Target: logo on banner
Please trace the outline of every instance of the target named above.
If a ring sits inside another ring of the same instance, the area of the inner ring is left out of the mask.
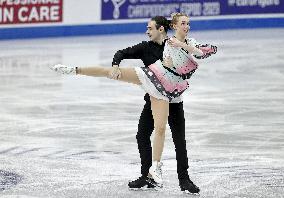
[[[168,17],[174,12],[181,12],[193,17],[200,17],[204,16],[209,17],[214,16],[218,16],[250,14],[267,14],[284,13],[284,1],[278,0],[102,0],[101,15],[101,20],[126,19],[134,19],[151,18],[155,16],[163,16]]]
[[[111,0],[113,4],[114,8],[113,13],[113,17],[114,19],[118,19],[120,15],[120,11],[119,8],[127,1],[125,0]],[[108,0],[104,0],[105,3],[107,3],[110,1]]]
[[[0,0],[0,24],[17,24],[40,23],[49,23],[62,22],[63,16],[63,0],[44,0],[46,1],[40,0],[27,1],[13,0],[15,1],[9,0]]]

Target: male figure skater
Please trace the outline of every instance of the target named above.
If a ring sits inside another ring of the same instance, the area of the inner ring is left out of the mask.
[[[163,59],[163,51],[165,44],[169,27],[169,22],[165,17],[159,16],[155,16],[148,22],[146,34],[150,37],[150,41],[144,41],[136,45],[117,51],[114,56],[112,64],[113,66],[113,71],[109,78],[116,79],[120,77],[119,68],[118,69],[120,62],[124,59],[141,59],[146,67],[158,61]],[[177,168],[180,190],[192,193],[199,193],[199,188],[190,180],[187,169],[188,169],[188,162],[185,135],[185,122],[182,98],[178,97],[171,102],[169,106],[169,113],[168,122],[171,130],[176,152]],[[149,178],[149,169],[152,165],[152,150],[150,137],[154,128],[154,123],[151,108],[151,104],[149,94],[145,94],[144,99],[146,101],[139,120],[138,131],[136,137],[141,160],[141,176],[137,179],[128,183],[129,189],[154,188],[155,186],[153,179]]]

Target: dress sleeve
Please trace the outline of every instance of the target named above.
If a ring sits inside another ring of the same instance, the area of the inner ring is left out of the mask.
[[[194,54],[194,57],[198,59],[203,59],[207,58],[213,54],[216,54],[217,52],[217,46],[212,45],[208,44],[202,44],[196,41],[195,39],[191,38],[189,42],[191,42],[194,46],[195,44],[195,47],[202,51],[202,54]]]
[[[165,58],[170,56],[170,58],[172,54],[171,51],[171,47],[166,40],[164,49],[163,54],[163,59],[165,59]]]
[[[192,55],[197,56],[203,56],[204,54],[205,53],[196,46],[200,45],[200,43],[199,43],[193,38],[188,38],[187,40],[187,44],[190,46],[194,47],[194,50],[192,51]]]

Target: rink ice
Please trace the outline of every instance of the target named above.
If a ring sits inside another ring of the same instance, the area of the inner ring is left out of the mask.
[[[127,182],[140,176],[140,160],[135,137],[137,130],[138,120],[144,104],[142,89],[133,85],[107,79],[78,76],[59,76],[50,70],[49,66],[59,63],[77,66],[103,65],[110,68],[114,51],[148,39],[145,34],[133,35],[107,36],[5,41],[0,41],[0,197],[157,197],[195,197],[180,193],[177,180],[175,153],[170,131],[167,127],[165,148],[163,156],[164,168],[164,188],[157,191],[144,192],[128,191]],[[201,189],[200,197],[212,198],[231,197],[253,198],[284,197],[284,35],[284,29],[260,29],[256,30],[245,30],[193,32],[191,36],[202,42],[218,45],[218,54],[207,59],[199,61],[200,67],[192,77],[190,87],[184,94],[184,104],[186,124],[186,135],[190,177]],[[142,66],[142,61],[122,61],[121,66]]]

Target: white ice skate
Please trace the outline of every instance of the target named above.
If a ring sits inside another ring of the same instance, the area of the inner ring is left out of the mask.
[[[154,161],[152,164],[152,165],[149,170],[149,172],[153,178],[156,183],[157,181],[157,186],[160,187],[164,186],[163,185],[162,172],[162,168],[163,164],[162,162]]]
[[[50,68],[56,72],[60,74],[67,75],[76,75],[76,68],[74,67],[72,67],[60,64],[56,64],[58,65],[55,65],[51,67]]]

